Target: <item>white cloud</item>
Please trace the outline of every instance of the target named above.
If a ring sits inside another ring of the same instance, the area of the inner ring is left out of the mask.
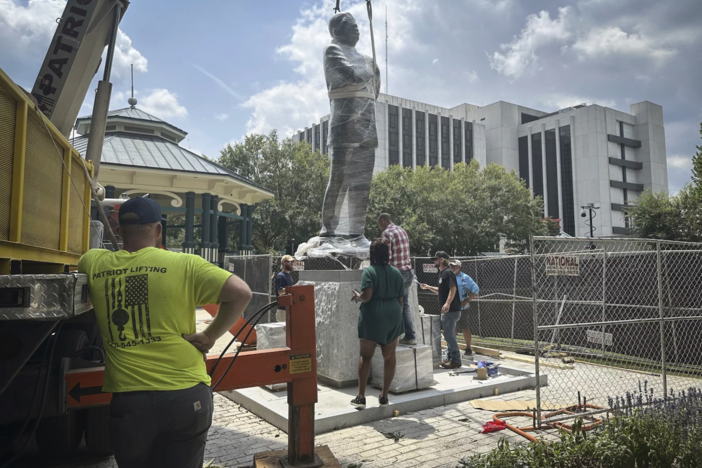
[[[668,165],[674,168],[679,169],[686,169],[688,170],[692,168],[692,160],[690,156],[673,155],[667,157],[667,161]]]
[[[467,72],[467,71],[462,74],[469,83],[474,83],[478,81],[480,79],[478,74],[475,70],[471,70],[473,71]]]
[[[222,80],[201,67],[195,64],[191,64],[192,66],[211,79],[223,90],[228,94],[238,100],[241,101],[245,100],[244,96],[237,92],[229,86]]]
[[[535,70],[538,66],[538,58],[535,52],[540,48],[555,42],[562,42],[571,36],[567,21],[570,9],[569,7],[558,8],[558,18],[552,19],[547,11],[541,11],[538,15],[534,14],[527,16],[526,25],[518,37],[508,44],[502,44],[501,49],[506,53],[495,52],[489,57],[491,68],[508,77],[517,79],[529,70]]]
[[[183,117],[187,115],[187,111],[185,107],[180,104],[177,99],[177,95],[166,89],[155,89],[146,96],[139,98],[137,106],[140,109],[157,117],[164,119],[174,117]]]
[[[30,0],[25,7],[16,0],[0,0],[0,44],[12,44],[12,47],[6,47],[6,53],[10,53],[21,59],[33,59],[39,55],[43,58],[49,48],[51,40],[57,29],[56,19],[61,17],[66,5],[66,0]],[[129,77],[130,66],[133,62],[136,71],[147,72],[147,59],[142,56],[140,52],[133,47],[130,38],[120,30],[118,32],[113,73],[117,78],[125,78]]]
[[[565,94],[553,93],[555,94],[549,94],[541,97],[539,101],[544,105],[557,110],[581,104],[585,104],[589,105],[593,104],[597,104],[601,106],[613,108],[616,106],[615,100],[598,98],[587,97]]]
[[[589,58],[600,58],[604,56],[615,55],[642,56],[654,59],[659,65],[676,54],[676,50],[662,47],[659,42],[635,33],[628,34],[618,27],[608,27],[604,28],[596,28],[589,31],[587,35],[577,40],[572,47],[579,55],[580,59]]]
[[[230,115],[223,113],[215,116],[216,119],[220,121],[224,121],[228,119]]]
[[[434,65],[438,63],[439,61],[439,59],[438,58],[434,58],[432,61],[433,66]]]

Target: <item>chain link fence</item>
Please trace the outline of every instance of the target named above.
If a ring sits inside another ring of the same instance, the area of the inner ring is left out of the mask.
[[[224,256],[223,268],[235,274],[248,284],[253,293],[252,299],[244,313],[244,318],[248,320],[256,311],[272,301],[275,296],[275,292],[270,281],[270,272],[272,268],[271,264],[273,260],[271,255],[256,255],[240,256]],[[275,321],[275,312],[268,312],[258,323],[269,323]]]
[[[538,410],[555,405],[574,405],[587,398],[588,410],[595,413],[611,407],[613,398],[626,396],[627,400],[645,399],[652,392],[658,397],[695,387],[702,388],[702,269],[702,244],[630,239],[571,239],[533,238],[531,256],[533,281],[534,347],[537,374],[548,373],[549,385],[537,389]],[[563,365],[563,358],[573,358],[576,365]]]

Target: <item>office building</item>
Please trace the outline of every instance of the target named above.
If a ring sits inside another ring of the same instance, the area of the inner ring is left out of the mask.
[[[561,219],[561,230],[572,236],[589,236],[589,216],[581,218],[581,207],[592,203],[599,208],[593,222],[596,237],[629,235],[629,220],[625,217],[624,206],[634,204],[644,188],[659,192],[668,190],[665,136],[662,107],[646,101],[630,105],[630,113],[595,105],[582,104],[550,113],[502,101],[485,106],[462,104],[452,108],[446,108],[381,94],[376,107],[379,143],[376,153],[375,172],[383,171],[392,164],[415,168],[421,165],[438,166],[451,170],[454,164],[475,159],[483,166],[494,163],[516,172],[524,181],[534,195],[544,197],[544,216]],[[328,115],[317,123],[292,136],[295,141],[306,141],[316,150],[327,153]]]

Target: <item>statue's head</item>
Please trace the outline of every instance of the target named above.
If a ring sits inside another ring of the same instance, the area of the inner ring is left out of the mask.
[[[329,25],[329,30],[332,38],[342,43],[353,47],[358,43],[360,36],[359,30],[356,21],[350,13],[345,12],[334,15],[331,19]]]

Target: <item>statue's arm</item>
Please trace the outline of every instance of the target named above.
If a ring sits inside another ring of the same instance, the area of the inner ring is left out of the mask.
[[[354,68],[352,64],[343,53],[338,45],[332,44],[326,48],[324,56],[324,67],[325,71],[330,70],[334,70],[335,73],[341,76],[344,81],[348,83],[356,83],[356,77],[354,72]]]

